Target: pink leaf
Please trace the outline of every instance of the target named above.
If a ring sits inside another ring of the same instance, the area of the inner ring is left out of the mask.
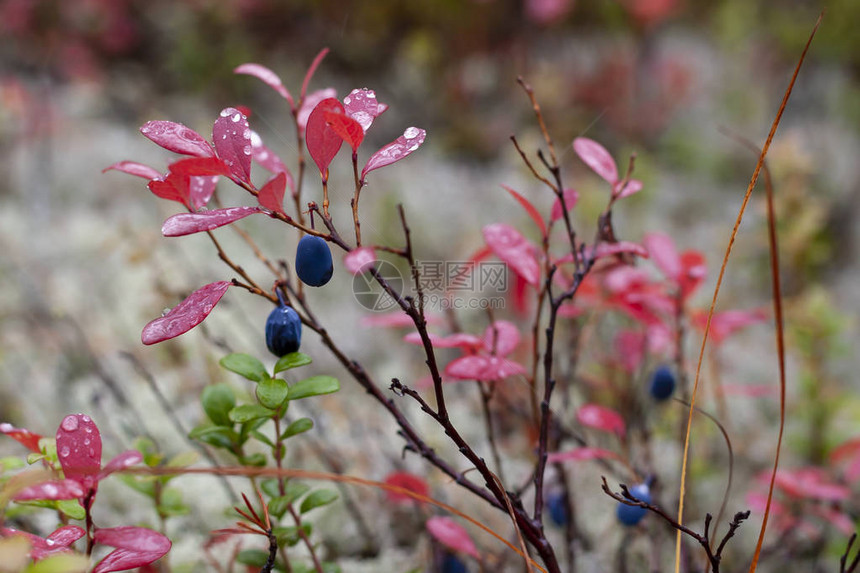
[[[481,559],[474,543],[466,530],[459,524],[450,518],[435,516],[428,519],[426,523],[427,530],[436,540],[449,549],[455,551],[467,554],[477,559]]]
[[[172,152],[200,157],[213,157],[215,154],[210,144],[199,134],[193,130],[181,124],[168,121],[149,121],[140,128],[141,133],[158,145]]]
[[[325,117],[326,122],[330,128],[334,130],[342,140],[351,146],[354,155],[364,138],[364,131],[360,123],[354,119],[346,115],[338,113],[326,112]]]
[[[681,275],[679,278],[679,287],[683,298],[686,298],[695,291],[704,279],[707,273],[707,269],[704,255],[697,251],[689,250],[682,253],[680,258],[681,266]]]
[[[344,106],[346,114],[360,124],[365,133],[371,126],[375,118],[379,116],[387,107],[379,103],[373,90],[364,89],[355,89],[343,99]]]
[[[740,329],[767,320],[768,312],[762,309],[753,309],[751,310],[731,310],[715,313],[711,321],[709,334],[712,344],[718,345]],[[703,330],[707,321],[707,311],[701,310],[693,310],[691,317],[692,322],[698,329]]]
[[[645,336],[640,331],[626,330],[620,330],[615,338],[615,353],[619,358],[622,366],[628,373],[632,373],[636,372],[642,361],[645,348]]]
[[[321,50],[315,57],[308,69],[304,78],[300,94],[300,99],[304,101],[307,90],[307,88],[316,70],[324,58],[328,54],[329,50],[327,47]]]
[[[330,164],[342,145],[343,140],[333,128],[329,126],[326,117],[328,113],[343,113],[343,106],[336,98],[328,98],[321,101],[314,109],[308,118],[306,133],[306,145],[311,156],[318,167],[323,180],[327,181],[327,172]]]
[[[220,158],[214,157],[203,158],[195,157],[180,160],[170,164],[169,169],[170,172],[180,176],[202,176],[223,175],[227,176],[231,175],[230,169]]]
[[[31,451],[35,453],[40,453],[39,442],[42,436],[25,429],[15,427],[8,423],[0,423],[0,433],[2,433],[17,441]]]
[[[126,570],[144,566],[154,562],[167,553],[171,547],[171,541],[162,534],[146,528],[129,526],[103,529],[97,529],[94,536],[96,543],[118,548],[109,554],[95,566],[92,573],[107,573]]]
[[[850,498],[852,490],[842,485],[831,482],[826,474],[818,468],[803,468],[795,470],[781,470],[776,473],[775,485],[792,497],[824,500],[829,501],[841,501]]]
[[[14,497],[16,501],[39,500],[65,500],[82,498],[86,495],[86,491],[79,482],[73,479],[65,479],[63,480],[54,480],[27,487],[17,493]]]
[[[622,189],[619,189],[622,182],[619,181],[614,187],[616,189],[613,192],[617,198],[626,198],[638,192],[642,189],[643,185],[641,181],[634,179],[630,179]]]
[[[65,417],[58,428],[56,435],[56,444],[59,461],[66,478],[77,481],[87,490],[95,490],[98,486],[98,480],[97,476],[101,468],[102,443],[99,430],[90,417],[82,414],[73,414]]]
[[[841,444],[832,451],[829,456],[831,461],[835,463],[838,463],[847,459],[852,459],[856,457],[860,457],[860,437],[856,438],[850,439]],[[2,427],[0,427],[0,431],[2,431]]]
[[[503,184],[502,187],[510,193],[517,202],[521,205],[536,224],[541,232],[542,237],[546,237],[547,233],[546,225],[534,205],[520,194],[508,186]]]
[[[259,64],[253,63],[246,63],[236,67],[233,71],[237,74],[244,74],[256,77],[274,89],[284,98],[289,102],[291,108],[295,107],[294,100],[289,92],[283,84],[281,79],[270,69]]]
[[[284,214],[283,202],[286,186],[286,174],[283,172],[279,172],[266,183],[260,190],[257,196],[260,206],[274,212]]]
[[[625,435],[626,428],[623,418],[615,410],[594,404],[585,404],[579,408],[576,414],[577,421],[584,426],[607,432],[614,433],[621,437]]]
[[[261,138],[253,129],[251,133],[252,153],[252,157],[260,166],[274,174],[281,173],[285,173],[287,185],[295,194],[295,183],[289,170],[278,155],[269,149],[264,143]]]
[[[132,175],[144,178],[150,180],[161,178],[161,174],[155,169],[149,166],[139,163],[131,161],[120,161],[105,168],[101,171],[104,173],[110,170],[117,170]]]
[[[104,466],[99,474],[98,478],[101,479],[111,474],[122,470],[142,462],[143,458],[142,454],[135,450],[129,450],[118,455],[112,459]]]
[[[513,323],[503,320],[498,320],[486,328],[482,338],[485,352],[499,356],[508,356],[516,347],[520,341],[520,333],[517,327]]]
[[[483,341],[476,336],[463,333],[456,333],[446,336],[440,336],[432,333],[428,333],[429,340],[435,348],[460,348],[467,351],[476,351],[483,346]],[[404,341],[411,344],[423,345],[419,332],[411,332],[404,337]]]
[[[160,198],[179,202],[189,208],[191,208],[190,197],[190,178],[187,176],[182,176],[171,173],[163,180],[151,180],[148,184],[148,188],[152,193]]]
[[[394,163],[403,159],[416,150],[422,145],[426,137],[426,131],[422,129],[414,127],[409,127],[404,131],[403,135],[380,149],[371,156],[362,171],[361,177],[362,181],[368,173],[374,170]]]
[[[242,206],[192,213],[182,213],[171,216],[164,223],[162,229],[163,236],[168,237],[182,236],[199,232],[210,231],[222,226],[227,225],[253,214],[261,212],[259,207]]]
[[[643,244],[650,254],[654,263],[667,278],[677,281],[681,273],[681,262],[672,239],[664,233],[655,232],[646,234],[643,240]]]
[[[69,551],[69,546],[75,541],[85,535],[85,530],[77,526],[65,526],[56,530],[46,539],[27,532],[9,528],[0,528],[0,533],[3,537],[17,535],[25,537],[31,543],[30,557],[35,561],[39,561],[55,554]]]
[[[250,183],[251,165],[251,133],[247,117],[235,108],[229,107],[221,111],[219,117],[213,124],[213,141],[218,156],[229,168],[235,179],[244,183]]]
[[[207,204],[211,198],[216,188],[218,181],[218,176],[193,176],[189,178],[188,193],[191,205],[195,210],[199,210]]]
[[[424,496],[429,496],[429,487],[423,479],[413,474],[406,472],[394,472],[385,477],[384,483],[405,489]],[[403,493],[389,490],[386,490],[386,495],[389,501],[397,503],[414,502],[419,501]]]
[[[604,257],[625,253],[633,254],[643,258],[648,258],[649,252],[641,245],[627,241],[620,241],[612,243],[602,242],[598,244],[594,251],[594,258],[597,259]]]
[[[540,267],[533,253],[532,247],[524,237],[514,228],[506,224],[496,223],[484,227],[482,231],[487,245],[502,261],[511,266],[512,269],[530,284],[534,286],[538,284],[540,276]]]
[[[309,116],[315,107],[323,100],[331,98],[336,98],[336,90],[333,88],[326,88],[308,94],[303,100],[296,119],[299,131],[305,133]]]
[[[573,143],[573,149],[582,160],[596,173],[613,186],[618,180],[618,174],[617,167],[615,162],[607,150],[601,145],[595,141],[584,137],[577,137]]]
[[[516,375],[523,375],[527,372],[524,367],[518,363],[497,356],[469,355],[456,359],[448,364],[445,369],[445,375],[449,377],[464,380],[493,381],[501,380]]]
[[[146,346],[176,337],[192,329],[204,320],[232,284],[230,281],[218,281],[204,286],[193,293],[165,315],[150,322],[143,329],[141,339]]]
[[[565,205],[568,211],[574,208],[578,201],[579,197],[579,193],[573,189],[565,189],[563,194]],[[550,217],[551,221],[555,221],[562,218],[563,216],[561,201],[557,198],[553,204]]]
[[[569,461],[580,461],[600,459],[620,459],[620,456],[614,452],[605,449],[588,447],[581,447],[563,452],[555,452],[548,455],[547,461],[550,463]]]
[[[349,272],[355,275],[360,274],[368,270],[376,261],[376,254],[373,248],[369,247],[359,247],[346,254],[344,258],[344,266]]]

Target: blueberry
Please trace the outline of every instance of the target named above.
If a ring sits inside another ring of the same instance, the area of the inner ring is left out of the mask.
[[[279,357],[299,350],[301,339],[301,331],[302,327],[300,318],[294,309],[288,306],[281,304],[270,313],[266,323],[266,341],[268,349],[274,354]]]
[[[312,235],[305,235],[299,242],[297,250],[295,266],[296,273],[301,281],[310,286],[317,287],[325,285],[331,279],[333,272],[333,265],[331,252],[325,240],[320,237]]]
[[[455,555],[448,552],[443,559],[441,570],[442,573],[468,573],[468,570],[464,562]]]
[[[667,366],[663,365],[656,369],[653,374],[651,379],[649,391],[654,399],[661,401],[668,399],[674,392],[676,384],[675,376],[671,369]]]
[[[618,503],[616,514],[619,521],[626,526],[636,526],[644,517],[648,510],[638,506],[632,506],[619,502]],[[640,484],[629,488],[630,493],[637,499],[646,503],[651,503],[650,488],[645,484]]]
[[[568,522],[568,512],[562,492],[552,492],[547,497],[546,504],[551,520],[558,526],[565,526]]]

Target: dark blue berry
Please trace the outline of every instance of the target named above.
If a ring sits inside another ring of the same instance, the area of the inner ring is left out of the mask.
[[[281,305],[271,312],[267,320],[265,330],[267,347],[274,354],[279,357],[299,350],[301,339],[301,333],[302,327],[300,317],[292,307]]]
[[[295,266],[296,273],[301,281],[310,286],[317,287],[325,285],[331,279],[333,272],[333,265],[331,252],[325,240],[320,237],[312,235],[305,235],[299,242],[297,250]]]
[[[676,384],[675,375],[669,367],[664,365],[656,369],[652,376],[649,389],[652,396],[655,400],[662,401],[668,399],[674,392]]]
[[[468,573],[468,570],[464,562],[455,555],[448,552],[443,559],[441,570],[442,573]]]
[[[558,526],[565,526],[568,522],[568,513],[562,492],[552,492],[547,497],[546,504],[551,520]]]
[[[626,526],[635,526],[644,518],[648,510],[638,506],[632,506],[619,502],[618,503],[616,514],[619,521]],[[644,484],[640,484],[629,488],[629,492],[640,501],[651,504],[650,488]]]

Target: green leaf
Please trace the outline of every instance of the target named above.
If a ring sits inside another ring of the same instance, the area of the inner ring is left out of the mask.
[[[281,435],[281,440],[287,439],[293,436],[307,431],[313,428],[313,420],[307,417],[303,417],[296,420],[289,425]]]
[[[194,464],[199,460],[200,456],[196,451],[188,451],[177,454],[167,462],[166,466],[173,468],[183,468]]]
[[[272,530],[276,537],[279,545],[295,546],[301,539],[299,532],[299,528],[295,526],[288,526],[284,527],[276,527]],[[302,524],[302,529],[307,537],[310,537],[312,532],[312,525],[309,523]]]
[[[228,413],[236,406],[234,391],[226,384],[220,383],[208,386],[203,390],[201,399],[204,410],[211,421],[217,425],[224,426],[232,426]]]
[[[200,441],[215,447],[231,450],[239,438],[238,434],[230,428],[221,426],[214,426],[205,424],[196,427],[189,433],[189,437]]]
[[[283,404],[287,397],[289,390],[287,383],[283,379],[277,378],[271,378],[267,376],[257,384],[256,391],[257,398],[262,405],[268,408],[277,409]]]
[[[39,453],[29,453],[27,457],[27,464],[31,465],[46,458],[47,456],[43,454]]]
[[[169,487],[162,490],[161,495],[161,502],[158,508],[159,512],[167,516],[178,516],[188,514],[190,510],[183,502],[182,497],[182,493],[177,488]]]
[[[259,382],[267,373],[263,364],[256,358],[250,355],[242,353],[234,353],[226,356],[219,361],[220,365],[226,369],[236,373],[251,381]]]
[[[338,497],[337,492],[327,489],[322,489],[314,491],[303,500],[299,511],[303,514],[313,509],[327,505],[335,501]]]
[[[263,480],[260,484],[262,491],[272,498],[277,497],[280,495],[277,479],[269,479]]]
[[[17,457],[10,456],[8,457],[0,458],[0,474],[4,471],[11,470],[19,469],[26,466],[24,461]]]
[[[256,430],[254,430],[249,432],[249,435],[272,448],[276,445],[264,434]]]
[[[258,549],[246,549],[239,552],[236,559],[238,563],[257,567],[263,567],[268,559],[268,552]]]
[[[296,481],[289,481],[286,486],[284,497],[288,498],[288,503],[292,503],[307,493],[311,488],[307,484]]]
[[[269,502],[268,507],[270,514],[280,519],[286,512],[289,506],[289,499],[285,496],[279,496],[274,498]]]
[[[256,467],[264,467],[267,463],[266,455],[258,452],[243,457],[241,460],[242,465]]]
[[[155,485],[156,479],[149,476],[135,476],[124,474],[117,474],[117,478],[129,487],[149,497],[155,497]]]
[[[72,519],[81,520],[85,519],[86,515],[86,511],[76,499],[70,500],[57,500],[56,505],[57,509]]]
[[[273,411],[257,404],[247,404],[235,407],[229,411],[229,418],[232,422],[239,423],[244,423],[261,418],[271,417],[274,413]]]
[[[277,362],[274,368],[274,374],[294,368],[310,364],[313,360],[307,355],[300,352],[295,352],[282,356]]]
[[[300,381],[290,387],[289,394],[289,400],[300,399],[318,395],[329,394],[338,391],[340,387],[337,379],[333,377],[324,375],[317,375]]]
[[[24,573],[84,573],[89,567],[89,558],[85,555],[69,553],[52,556],[31,565],[24,569]]]

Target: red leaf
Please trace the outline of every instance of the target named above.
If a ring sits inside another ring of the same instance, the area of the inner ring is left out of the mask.
[[[588,447],[581,447],[563,452],[555,452],[548,455],[547,461],[551,463],[569,461],[581,461],[599,459],[620,459],[620,456],[614,452],[605,449]]]
[[[316,70],[329,51],[329,48],[325,47],[315,57],[308,69],[304,78],[300,94],[300,99],[304,100],[308,86]]]
[[[3,537],[17,535],[25,537],[31,544],[30,556],[35,562],[46,558],[52,555],[68,551],[71,544],[85,535],[85,530],[77,526],[63,526],[56,530],[46,538],[39,537],[31,533],[10,528],[0,528],[0,533]]]
[[[235,179],[244,183],[250,183],[251,165],[251,133],[247,118],[235,108],[229,107],[221,111],[219,117],[213,124],[213,141],[218,156],[229,168]]]
[[[182,236],[199,232],[210,231],[222,226],[227,225],[253,214],[261,212],[259,207],[240,206],[209,211],[190,213],[182,213],[171,216],[164,223],[162,229],[163,236],[168,237]]]
[[[331,98],[336,98],[336,90],[333,88],[326,88],[308,94],[303,100],[296,119],[298,128],[301,133],[305,133],[308,120],[310,114],[321,101]]]
[[[573,149],[582,160],[585,163],[602,178],[614,186],[618,179],[617,165],[607,150],[601,145],[595,141],[584,137],[579,137],[574,140],[573,145]]]
[[[615,410],[594,404],[585,404],[576,412],[576,417],[580,424],[584,426],[616,434],[620,437],[625,436],[626,428],[623,418]]]
[[[848,487],[832,482],[829,478],[821,469],[811,467],[794,470],[778,470],[775,479],[775,485],[787,494],[797,498],[816,499],[828,501],[842,501],[851,497],[851,491]]]
[[[185,175],[190,176],[207,176],[218,175],[231,176],[230,168],[219,158],[215,157],[209,157],[203,158],[195,157],[177,161],[169,165],[169,171],[177,175],[181,176]]]
[[[435,516],[427,520],[426,525],[428,532],[438,541],[447,548],[457,552],[461,552],[480,559],[478,551],[474,543],[466,530],[451,518]]]
[[[623,198],[628,197],[638,192],[642,189],[643,185],[641,181],[634,179],[630,179],[624,187],[620,190],[621,181],[617,182],[614,186],[613,194],[618,198]]]
[[[471,355],[458,358],[448,364],[445,369],[445,375],[449,377],[464,380],[493,381],[501,380],[516,375],[523,375],[527,372],[524,367],[518,363],[496,356]]]
[[[207,204],[211,198],[216,188],[218,181],[218,176],[194,176],[189,178],[188,194],[192,206],[195,210],[199,210]]]
[[[498,320],[486,328],[483,337],[483,347],[486,352],[498,356],[508,356],[516,347],[520,341],[520,334],[518,329],[513,323],[503,320]]]
[[[137,464],[143,460],[143,457],[141,453],[135,450],[129,450],[118,455],[112,459],[103,467],[98,476],[99,481],[100,480],[111,474],[122,470]]]
[[[306,145],[311,156],[318,167],[323,181],[327,180],[327,171],[330,164],[342,145],[343,140],[333,128],[326,122],[326,115],[331,112],[343,114],[343,105],[336,98],[327,98],[320,102],[309,115],[306,130]]]
[[[380,104],[376,98],[375,91],[364,88],[362,89],[353,89],[343,100],[346,115],[357,121],[365,133],[370,128],[375,118],[379,116],[388,107],[384,104]]]
[[[117,170],[132,175],[144,178],[150,180],[159,179],[163,176],[157,170],[149,166],[139,163],[131,161],[120,161],[105,168],[101,171],[104,173],[110,170]]]
[[[190,178],[187,176],[182,176],[171,173],[163,180],[151,180],[148,184],[148,188],[152,193],[160,198],[179,202],[188,208],[191,208],[190,197]]]
[[[689,250],[682,253],[680,258],[681,268],[681,274],[679,278],[679,286],[683,298],[686,298],[695,291],[704,279],[707,273],[707,269],[704,255],[697,251]]]
[[[513,197],[525,210],[537,225],[543,237],[546,237],[547,233],[546,225],[539,213],[532,203],[516,191],[506,185],[502,184],[502,187],[510,193]]]
[[[293,193],[295,193],[295,183],[289,170],[278,155],[269,149],[263,142],[261,138],[253,129],[251,133],[252,153],[252,157],[260,166],[274,174],[281,173],[285,173],[287,184]]]
[[[643,240],[643,244],[650,254],[654,263],[667,278],[677,281],[681,273],[681,263],[673,241],[669,236],[663,233],[655,232],[646,234]]]
[[[564,201],[568,211],[574,208],[577,202],[578,202],[579,194],[575,189],[565,189],[563,193]],[[561,201],[557,197],[553,204],[550,217],[551,221],[555,221],[563,217]]]
[[[476,352],[483,346],[483,341],[478,337],[470,334],[460,333],[456,333],[446,336],[440,336],[432,333],[428,333],[428,337],[435,348],[460,348],[466,351]],[[423,345],[419,332],[411,332],[404,337],[404,341],[411,344]]]
[[[709,336],[712,344],[718,345],[735,332],[750,325],[767,320],[768,312],[760,308],[751,310],[731,310],[715,313],[711,321]],[[707,311],[701,310],[694,310],[691,314],[691,322],[699,329],[703,331],[707,320]]]
[[[401,160],[416,150],[422,145],[426,137],[426,131],[422,129],[414,127],[409,127],[404,131],[403,135],[380,149],[371,156],[362,171],[361,178],[363,181],[367,173],[374,170],[391,164]]]
[[[614,243],[600,242],[594,250],[594,259],[625,253],[630,253],[643,258],[648,258],[649,252],[643,246],[636,243],[625,241],[619,241]]]
[[[172,152],[200,157],[214,157],[215,153],[209,143],[199,134],[193,130],[181,124],[168,121],[149,121],[140,128],[141,133],[156,144]]]
[[[540,277],[540,267],[533,253],[532,247],[524,237],[514,228],[506,224],[496,223],[484,227],[482,231],[487,245],[502,261],[510,265],[512,269],[530,284],[536,286]]]
[[[171,541],[163,535],[147,528],[127,526],[96,530],[94,538],[97,543],[118,548],[109,554],[95,566],[92,573],[108,573],[116,571],[122,571],[150,564],[165,555],[171,549]]]
[[[99,430],[90,417],[82,414],[73,414],[65,417],[58,428],[56,435],[56,443],[59,461],[66,478],[77,481],[87,490],[95,490],[98,486],[98,474],[101,468],[102,443]]]
[[[355,275],[360,274],[368,270],[376,261],[376,254],[373,248],[369,247],[359,247],[346,254],[344,258],[344,266],[349,272]]]
[[[291,108],[295,108],[294,100],[289,92],[283,84],[281,79],[270,69],[262,65],[254,63],[246,63],[236,67],[233,71],[237,74],[244,74],[256,77],[274,89],[284,98],[289,102]]]
[[[624,329],[618,332],[614,340],[614,346],[615,354],[619,359],[622,366],[627,372],[632,374],[638,370],[643,358],[645,347],[645,336],[642,332]]]
[[[165,315],[152,321],[145,326],[142,332],[141,339],[143,344],[150,345],[179,336],[190,330],[202,322],[220,300],[232,283],[228,281],[218,281],[204,286],[193,293]]]
[[[279,172],[266,183],[260,190],[257,197],[260,205],[261,206],[271,211],[284,214],[283,202],[286,186],[286,174],[283,172]]]
[[[19,442],[31,451],[35,453],[41,453],[39,446],[39,441],[42,437],[42,436],[25,429],[17,428],[8,423],[0,423],[0,432]]]
[[[385,477],[384,483],[390,485],[399,487],[424,496],[429,496],[429,487],[423,479],[413,474],[406,472],[394,472]],[[386,495],[389,501],[397,503],[412,502],[420,502],[405,494],[396,491],[386,490]]]
[[[79,482],[73,479],[65,479],[63,480],[54,480],[27,487],[15,494],[14,498],[16,501],[39,500],[61,500],[76,499],[84,497],[87,492]]]
[[[364,131],[360,123],[354,119],[346,115],[338,113],[326,112],[325,117],[327,125],[337,133],[352,149],[354,154],[364,139]]]

